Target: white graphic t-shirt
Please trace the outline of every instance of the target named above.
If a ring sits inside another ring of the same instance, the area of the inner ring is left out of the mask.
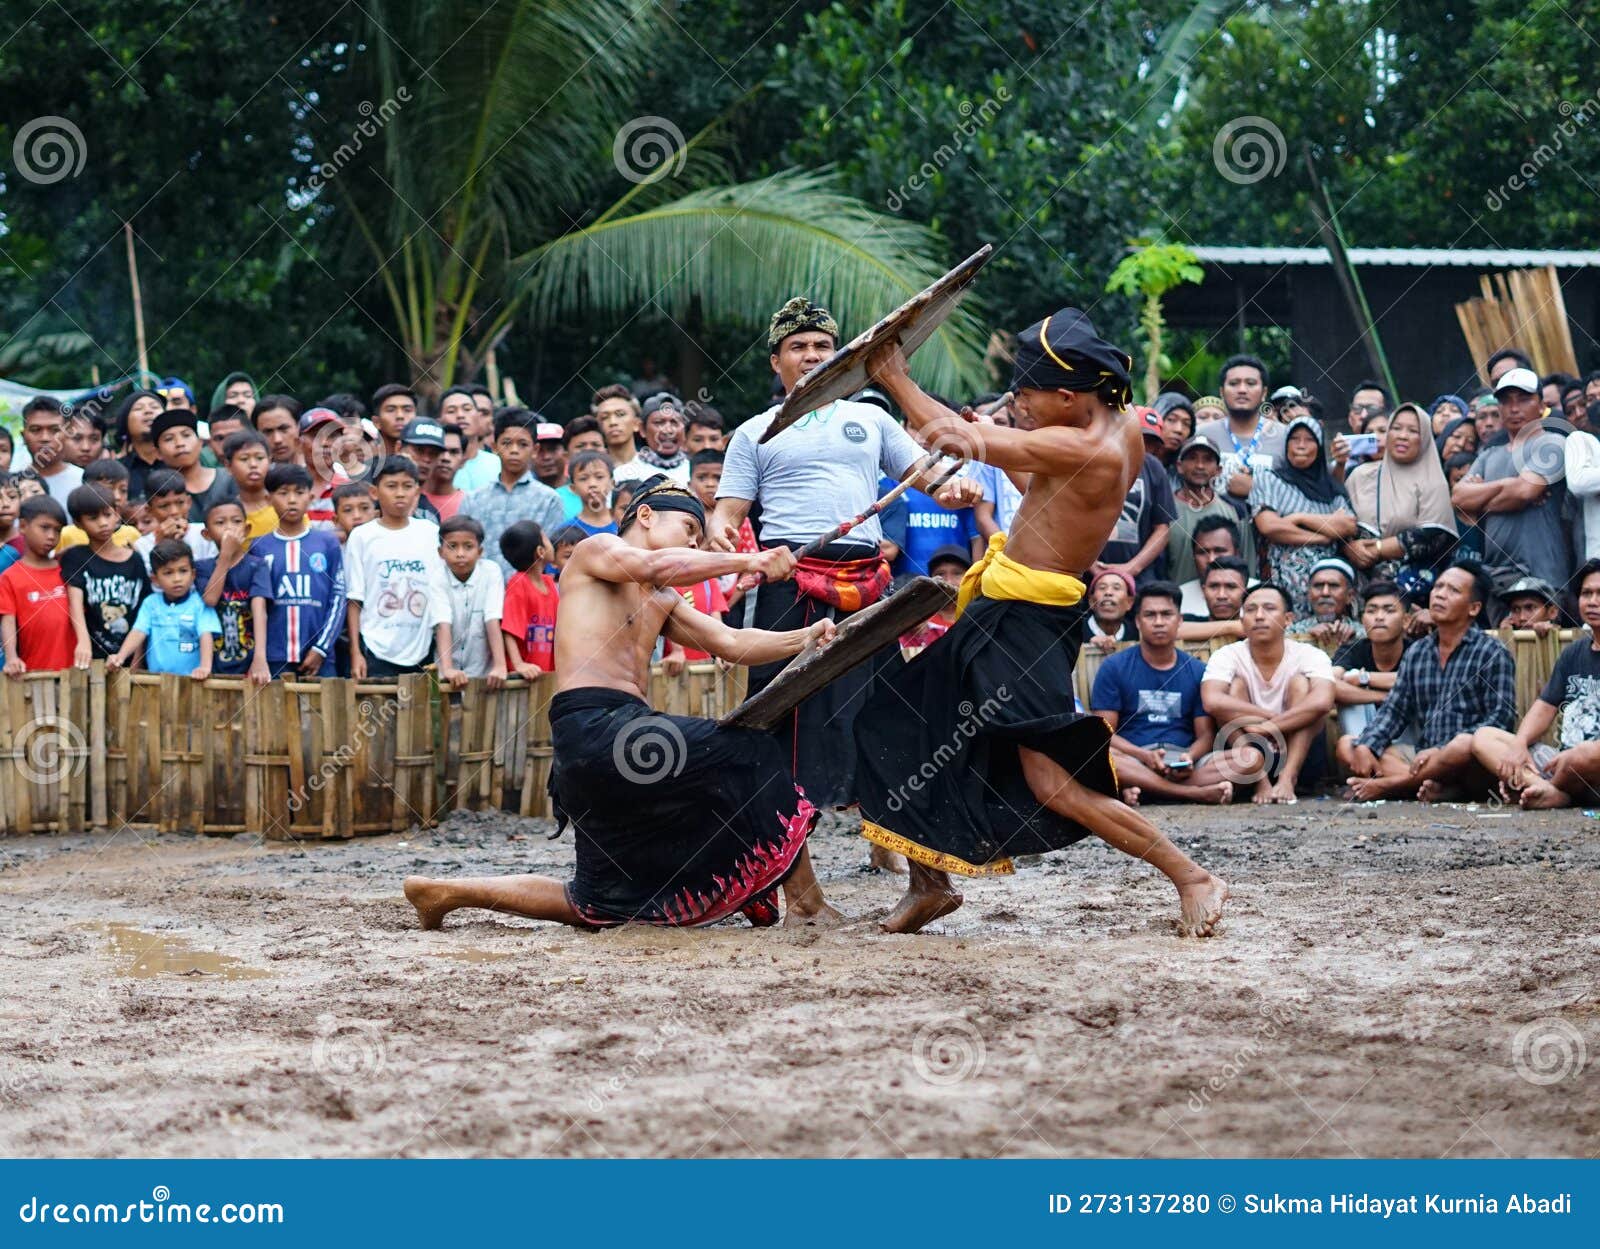
[[[429,655],[435,625],[451,620],[449,602],[439,602],[431,592],[434,565],[440,564],[438,526],[412,517],[403,529],[389,529],[380,520],[359,526],[350,534],[344,554],[348,599],[361,603],[361,640],[372,655],[398,666],[420,665]]]

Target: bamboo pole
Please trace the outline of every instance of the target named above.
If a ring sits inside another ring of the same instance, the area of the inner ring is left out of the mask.
[[[134,244],[134,233],[130,222],[124,222],[126,250],[131,285],[140,386],[145,385],[150,375],[143,310],[141,285],[139,277]]]

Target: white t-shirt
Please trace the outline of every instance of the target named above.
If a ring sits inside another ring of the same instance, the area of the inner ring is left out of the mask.
[[[50,496],[65,508],[70,493],[82,484],[84,470],[76,465],[62,462],[57,472],[48,476],[41,474],[41,480]]]
[[[184,540],[189,547],[195,562],[218,558],[219,548],[203,533],[204,525],[198,522],[189,522]],[[150,557],[157,540],[154,533],[147,533],[140,536],[134,543],[132,549],[143,558],[148,568]]]
[[[503,618],[504,578],[498,565],[486,558],[480,559],[465,582],[460,580],[440,558],[433,566],[433,599],[447,604],[452,638],[452,663],[470,677],[486,676],[491,666],[486,627],[492,622],[496,624]]]
[[[729,440],[717,497],[756,501],[761,505],[761,536],[764,541],[807,542],[867,508],[877,499],[880,477],[899,479],[924,453],[910,435],[877,405],[842,400],[803,417],[763,446],[757,442],[769,426],[777,406],[741,424]],[[877,545],[882,531],[876,516],[854,529],[845,540],[855,543]]]
[[[1251,657],[1248,640],[1232,643],[1217,651],[1208,662],[1202,678],[1203,682],[1219,681],[1226,685],[1242,675],[1246,683],[1249,700],[1275,714],[1283,711],[1288,685],[1295,676],[1304,674],[1308,679],[1333,681],[1332,662],[1327,653],[1313,645],[1285,639],[1283,657],[1270,682],[1265,681]]]
[[[637,456],[632,460],[613,469],[613,483],[644,481],[653,476],[663,475],[677,484],[687,488],[690,483],[690,467],[687,455],[681,464],[669,469],[664,469],[647,463],[642,457]]]
[[[362,604],[360,636],[370,654],[398,666],[420,665],[429,654],[435,625],[450,620],[450,603],[431,592],[437,585],[432,580],[434,566],[443,564],[438,554],[439,534],[437,525],[412,517],[403,529],[390,529],[380,519],[357,527],[347,541],[344,555],[348,600]]]

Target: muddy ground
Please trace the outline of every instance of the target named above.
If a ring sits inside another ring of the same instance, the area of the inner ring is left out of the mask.
[[[1017,877],[969,882],[966,907],[918,937],[885,937],[872,924],[898,894],[900,880],[866,872],[866,848],[841,817],[815,836],[814,857],[830,896],[858,921],[832,931],[751,930],[740,920],[703,932],[626,929],[598,935],[462,912],[424,934],[398,889],[405,873],[569,872],[572,843],[544,839],[547,825],[504,817],[460,817],[442,830],[308,847],[123,832],[0,841],[0,1152],[9,1155],[323,1155],[1598,1156],[1600,1149],[1600,821],[1573,812],[1532,814],[1401,804],[1362,808],[1325,800],[1291,808],[1161,811],[1180,843],[1233,884],[1224,935],[1204,943],[1174,937],[1175,895],[1153,872],[1094,843],[1021,866]]]

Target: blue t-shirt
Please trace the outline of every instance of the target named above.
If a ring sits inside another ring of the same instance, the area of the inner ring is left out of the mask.
[[[594,526],[585,521],[579,516],[573,516],[570,522],[585,531],[587,535],[592,536],[596,534],[617,534],[619,528],[614,520],[602,526]]]
[[[971,508],[951,510],[940,507],[927,493],[911,488],[903,497],[904,538],[896,538],[902,552],[892,566],[894,575],[927,575],[928,559],[941,547],[956,545],[970,556],[972,539],[979,534]],[[897,483],[885,478],[880,484],[884,493]]]
[[[176,603],[169,602],[163,593],[154,593],[143,599],[133,627],[146,636],[145,667],[149,672],[188,675],[200,662],[200,638],[203,633],[216,634],[222,630],[216,611],[205,605],[198,590],[192,589],[187,597]]]
[[[213,671],[220,675],[240,675],[248,672],[259,640],[254,637],[251,598],[259,597],[271,602],[273,596],[270,565],[260,557],[247,553],[226,573],[222,595],[216,610],[221,627],[214,652]],[[209,559],[196,563],[196,587],[203,591],[213,575],[217,560]]]
[[[1106,659],[1098,671],[1091,691],[1091,708],[1095,711],[1108,711],[1118,714],[1117,734],[1133,744],[1146,748],[1161,744],[1182,748],[1194,744],[1194,718],[1205,714],[1200,691],[1205,665],[1180,649],[1174,668],[1162,672],[1146,662],[1138,646],[1117,652]]]

